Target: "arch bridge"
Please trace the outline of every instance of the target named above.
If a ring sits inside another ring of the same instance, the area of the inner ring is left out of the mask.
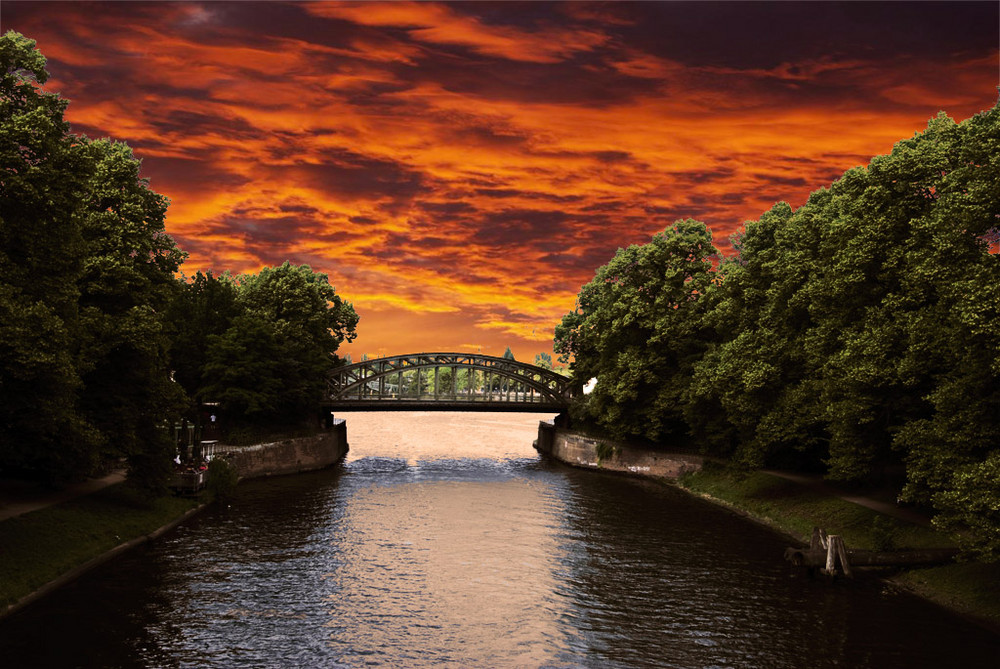
[[[338,368],[328,377],[326,406],[331,409],[384,410],[512,411],[558,413],[565,410],[577,391],[570,379],[547,369],[505,358],[476,354],[454,353],[419,353],[372,359]]]

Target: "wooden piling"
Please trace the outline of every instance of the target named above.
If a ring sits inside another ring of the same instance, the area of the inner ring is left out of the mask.
[[[876,551],[847,549],[842,537],[838,535],[827,535],[825,531],[817,527],[813,531],[808,548],[787,548],[784,557],[795,566],[811,569],[820,568],[820,572],[829,576],[835,576],[840,573],[852,579],[855,567],[899,566],[926,566],[950,563],[959,551],[953,548],[919,549],[880,552]]]

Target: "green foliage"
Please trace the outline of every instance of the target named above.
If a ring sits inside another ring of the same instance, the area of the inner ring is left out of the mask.
[[[512,352],[509,346],[507,346],[502,356],[505,359],[511,360],[515,360],[514,354]]]
[[[238,471],[222,458],[214,458],[209,462],[207,474],[206,488],[213,500],[225,501],[231,497],[239,481]]]
[[[884,466],[904,461],[907,472],[906,499],[935,506],[942,526],[965,530],[966,549],[983,559],[1000,559],[1000,517],[990,511],[1000,495],[989,483],[990,462],[1000,450],[1000,332],[1000,263],[986,242],[996,237],[1000,205],[1000,109],[995,107],[958,125],[942,114],[929,122],[926,131],[897,144],[891,154],[874,158],[866,168],[852,169],[830,187],[816,192],[796,211],[781,203],[746,228],[739,241],[739,256],[719,268],[725,279],[711,295],[708,319],[715,331],[715,341],[697,363],[685,414],[697,437],[715,454],[732,454],[746,466],[774,465],[826,469],[830,478],[864,483]]]
[[[226,273],[216,277],[210,271],[206,274],[199,272],[189,281],[179,280],[166,314],[166,325],[171,344],[170,359],[175,379],[196,404],[206,400],[204,392],[205,382],[203,375],[207,363],[208,337],[221,335],[227,331],[241,311],[237,303],[237,287],[231,276]]]
[[[981,563],[964,562],[945,566],[909,571],[894,577],[894,581],[919,594],[972,617],[988,622],[994,626],[1000,623],[1000,563],[985,564]]]
[[[345,341],[350,342],[354,340],[358,317],[350,303],[344,302],[329,283],[325,274],[315,272],[307,265],[296,266],[286,261],[283,265],[274,268],[266,267],[256,274],[241,275],[237,280],[239,304],[248,312],[271,322],[282,323],[295,330],[294,334],[309,338],[311,342],[331,355]]]
[[[1000,448],[991,452],[984,461],[964,465],[958,468],[948,482],[947,486],[935,493],[933,500],[935,505],[941,512],[934,520],[935,525],[947,530],[959,530],[960,544],[965,552],[986,562],[1000,562]]]
[[[449,367],[442,367],[437,370],[438,377],[437,381],[439,394],[450,394],[455,390],[454,385],[456,375],[453,375],[453,370]]]
[[[565,316],[555,330],[555,350],[563,361],[573,358],[572,374],[581,384],[596,376],[597,385],[578,412],[618,437],[640,436],[655,440],[684,430],[681,400],[691,377],[691,367],[704,349],[699,301],[713,283],[712,260],[717,254],[709,230],[702,222],[681,220],[653,238],[649,244],[621,249],[580,292],[577,309]]]
[[[315,415],[330,371],[339,363],[335,353],[341,342],[355,339],[358,317],[351,305],[343,301],[328,282],[326,275],[314,272],[307,265],[297,266],[287,263],[275,268],[266,267],[256,274],[238,276],[235,281],[203,277],[183,287],[175,311],[181,321],[188,306],[196,306],[206,317],[175,326],[177,331],[185,333],[180,361],[184,363],[182,381],[194,389],[197,397],[222,403],[222,411],[230,425],[242,423],[289,425],[302,423]],[[212,322],[208,315],[215,308],[222,308],[222,321]]]
[[[92,494],[0,522],[0,574],[0,607],[12,603],[78,566],[125,542],[148,535],[180,517],[198,504],[196,500],[168,497],[151,500],[136,497],[123,486],[113,486]]]
[[[0,219],[0,430],[0,470],[48,479],[63,479],[92,466],[93,431],[74,409],[81,382],[73,352],[79,296],[77,284],[82,268],[84,242],[81,227],[83,213],[78,201],[86,186],[89,165],[63,117],[67,102],[37,87],[48,79],[44,58],[35,47],[35,42],[11,31],[0,37]]]
[[[184,256],[162,230],[167,201],[139,177],[139,163],[126,145],[108,140],[93,141],[72,135],[63,117],[67,102],[37,87],[46,81],[45,60],[30,40],[10,31],[0,39],[3,74],[0,83],[0,347],[0,424],[3,428],[0,467],[5,473],[55,481],[81,476],[125,457],[133,484],[154,491],[162,486],[170,457],[155,428],[177,408],[182,396],[168,378],[167,343],[161,316],[173,287],[173,276]]]
[[[556,327],[555,348],[563,362],[573,359],[573,376],[581,383],[598,378],[593,394],[570,412],[574,419],[597,423],[616,436],[644,436],[657,441],[687,430],[707,453],[728,457],[745,469],[773,466],[825,472],[830,479],[859,484],[875,479],[885,467],[906,464],[905,500],[935,506],[940,525],[962,531],[967,550],[982,559],[1000,560],[1000,491],[995,484],[1000,447],[1000,256],[989,251],[1000,235],[1000,109],[999,105],[958,124],[942,114],[930,120],[926,130],[816,192],[797,211],[781,201],[732,239],[738,255],[709,268],[710,238],[700,234],[695,222],[680,222],[648,245],[621,250],[580,292],[578,306]]]
[[[553,363],[552,356],[545,352],[541,352],[536,355],[534,363],[537,366],[549,370],[553,370]]]
[[[164,221],[168,200],[149,189],[147,180],[139,178],[140,164],[126,144],[103,140],[82,143],[94,167],[88,187],[82,228],[87,250],[79,283],[80,369],[84,385],[78,406],[100,433],[99,450],[103,461],[126,457],[131,482],[155,494],[163,492],[173,452],[157,425],[183,408],[183,392],[169,379],[168,341],[163,317],[174,289],[174,276],[185,256],[164,231]]]
[[[605,441],[598,441],[595,449],[598,458],[598,462],[614,457],[618,453],[619,448],[613,444]]]
[[[898,532],[898,526],[893,520],[885,516],[880,515],[873,518],[870,532],[872,543],[874,550],[886,552],[896,550],[896,539]]]
[[[681,481],[681,485],[691,491],[719,499],[808,543],[813,526],[821,527],[831,534],[841,535],[849,548],[876,549],[879,542],[883,542],[888,532],[898,548],[938,548],[953,545],[950,536],[929,528],[901,522],[854,503],[819,492],[795,482],[758,471],[747,474],[722,468],[706,468],[701,471],[686,475]]]

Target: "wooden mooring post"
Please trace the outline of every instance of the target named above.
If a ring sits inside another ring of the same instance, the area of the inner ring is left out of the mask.
[[[853,578],[853,574],[842,537],[838,535],[829,535],[822,529],[814,526],[810,543],[810,553],[819,553],[825,551],[825,563],[819,572],[827,576],[834,577],[838,574],[838,562],[843,575],[849,578]],[[786,560],[788,555],[786,550]]]
[[[849,578],[853,578],[853,568],[896,566],[906,567],[945,564],[951,562],[958,552],[955,548],[941,548],[887,551],[848,550],[840,535],[829,535],[822,529],[814,527],[809,548],[787,548],[784,557],[795,566],[812,569],[819,568],[821,574],[833,577],[841,573]]]

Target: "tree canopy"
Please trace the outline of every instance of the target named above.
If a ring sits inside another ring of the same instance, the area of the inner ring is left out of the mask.
[[[132,482],[154,489],[166,472],[166,439],[155,426],[176,407],[181,396],[169,381],[165,339],[160,316],[172,292],[173,276],[184,256],[163,231],[167,199],[151,190],[139,174],[139,163],[125,144],[72,135],[63,117],[67,102],[39,88],[49,77],[33,41],[10,31],[0,39],[3,74],[0,83],[0,295],[0,420],[4,433],[0,464],[5,472],[52,480],[67,479],[125,457]]]
[[[216,326],[214,331],[205,333],[205,350],[197,393],[204,398],[220,402],[230,418],[239,421],[291,424],[313,418],[329,373],[338,363],[336,352],[341,342],[354,340],[358,316],[350,303],[344,302],[329,283],[326,275],[314,272],[308,265],[295,266],[287,262],[277,268],[265,267],[256,274],[241,275],[232,282],[234,316],[227,327]],[[192,291],[199,291],[197,281],[190,286]]]
[[[153,493],[163,489],[174,453],[166,425],[183,414],[193,416],[199,403],[214,399],[233,420],[283,425],[315,417],[328,371],[338,363],[335,353],[341,342],[354,340],[358,316],[328,283],[327,276],[290,263],[237,277],[198,273],[191,282],[175,278],[185,255],[164,231],[168,201],[140,177],[140,163],[126,144],[108,139],[93,140],[72,134],[63,116],[68,102],[40,87],[48,79],[44,58],[30,39],[9,31],[0,41],[0,291],[0,473],[55,482],[85,476],[125,461],[131,483]]]
[[[938,525],[959,529],[970,553],[1000,560],[1000,491],[995,480],[1000,448],[1000,256],[996,255],[1000,210],[1000,106],[958,124],[943,114],[929,121],[927,129],[816,192],[798,210],[781,201],[733,238],[736,254],[711,268],[711,236],[700,223],[680,222],[646,245],[622,250],[579,292],[578,305],[556,329],[555,344],[578,380],[599,379],[593,393],[576,409],[576,416],[616,434],[663,439],[669,432],[685,431],[707,453],[729,457],[744,467],[783,466],[824,471],[829,478],[850,482],[869,481],[890,466],[905,468],[905,499],[934,507]]]
[[[659,439],[684,431],[679,400],[687,385],[691,366],[703,347],[699,333],[698,302],[713,281],[712,262],[717,253],[707,227],[701,222],[685,219],[653,237],[651,243],[620,249],[608,264],[598,269],[594,279],[580,290],[577,309],[567,314],[556,328],[554,349],[565,363],[572,355],[574,378],[582,384],[595,376],[599,381],[581,409],[588,418],[617,435]]]

